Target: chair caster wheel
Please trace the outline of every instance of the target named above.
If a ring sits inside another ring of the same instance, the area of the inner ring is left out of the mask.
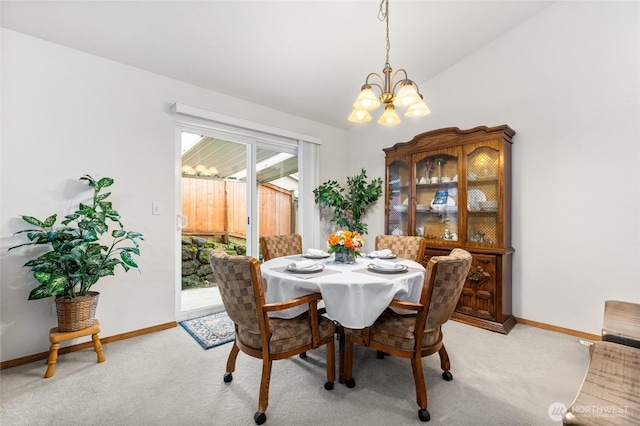
[[[256,424],[260,425],[264,423],[265,423],[267,418],[265,413],[257,412],[256,412],[254,416],[254,420]]]
[[[307,357],[307,353],[305,352],[303,352],[299,354],[299,358],[304,359],[308,358]]]
[[[442,378],[446,381],[450,381],[453,380],[453,377],[450,371],[444,371],[442,374]]]
[[[334,387],[334,383],[332,382],[327,382],[324,384],[324,388],[327,390],[332,390]]]
[[[224,378],[224,382],[227,383],[231,382],[233,378],[232,375],[232,373],[225,373]]]
[[[352,378],[348,379],[347,379],[345,383],[348,388],[354,388],[356,384],[354,379]]]
[[[419,418],[422,422],[426,422],[430,420],[430,415],[427,409],[422,409],[418,411],[418,414]]]

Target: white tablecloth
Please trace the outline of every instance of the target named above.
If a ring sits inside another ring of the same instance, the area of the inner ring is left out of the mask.
[[[425,269],[419,263],[401,258],[396,261],[409,267],[408,272],[389,274],[376,273],[367,271],[367,266],[372,259],[358,257],[355,264],[336,263],[332,257],[315,261],[324,264],[326,273],[308,274],[294,274],[281,270],[288,264],[306,259],[299,255],[271,259],[261,265],[261,271],[266,289],[266,303],[274,303],[317,292],[321,292],[328,317],[339,322],[342,326],[359,329],[371,326],[385,309],[393,298],[415,302],[419,302],[424,279]],[[292,318],[306,311],[307,307],[301,306],[272,314],[282,318]]]

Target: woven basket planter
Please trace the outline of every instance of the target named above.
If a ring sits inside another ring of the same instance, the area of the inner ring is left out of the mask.
[[[67,299],[61,296],[57,296],[55,300],[58,320],[58,332],[68,332],[81,330],[92,326],[94,321],[95,313],[99,296],[99,292],[88,292],[86,296],[82,296],[70,299]]]

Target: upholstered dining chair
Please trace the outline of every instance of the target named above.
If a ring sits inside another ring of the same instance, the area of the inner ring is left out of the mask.
[[[444,345],[441,326],[449,320],[456,306],[469,271],[472,259],[469,252],[455,247],[448,256],[433,256],[429,261],[419,304],[393,299],[389,307],[418,312],[414,314],[399,314],[388,308],[371,327],[363,330],[354,330],[345,328],[345,367],[346,386],[355,387],[355,381],[352,376],[353,344],[355,342],[378,350],[388,354],[410,359],[413,372],[417,403],[419,407],[418,416],[421,421],[430,421],[426,385],[422,368],[421,358],[439,352],[443,380],[450,381],[453,377],[450,371],[450,361]]]
[[[303,253],[302,248],[302,237],[298,234],[288,234],[286,235],[279,235],[263,236],[259,238],[259,243],[262,253],[264,262],[274,258]]]
[[[282,302],[266,304],[259,260],[252,257],[244,256],[230,256],[222,251],[214,251],[210,257],[211,266],[219,287],[223,303],[228,314],[235,325],[235,339],[228,358],[224,380],[227,384],[232,381],[237,357],[240,350],[248,355],[262,360],[262,372],[257,411],[254,415],[254,419],[257,424],[263,424],[266,420],[270,378],[273,361],[287,358],[326,344],[326,378],[325,389],[332,390],[335,379],[335,355],[334,340],[335,326],[332,321],[318,315],[317,303],[321,296],[317,293]],[[309,311],[292,319],[269,318],[268,313],[297,306],[308,303]]]
[[[385,249],[389,249],[398,257],[410,259],[422,264],[427,241],[425,238],[417,236],[405,236],[383,235],[377,235],[375,242],[375,250],[377,251]]]

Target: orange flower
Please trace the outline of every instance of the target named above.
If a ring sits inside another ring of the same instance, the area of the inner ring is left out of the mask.
[[[329,253],[332,253],[341,247],[351,249],[357,252],[362,248],[364,241],[363,237],[356,231],[345,230],[341,230],[331,234],[328,240],[329,249]]]

